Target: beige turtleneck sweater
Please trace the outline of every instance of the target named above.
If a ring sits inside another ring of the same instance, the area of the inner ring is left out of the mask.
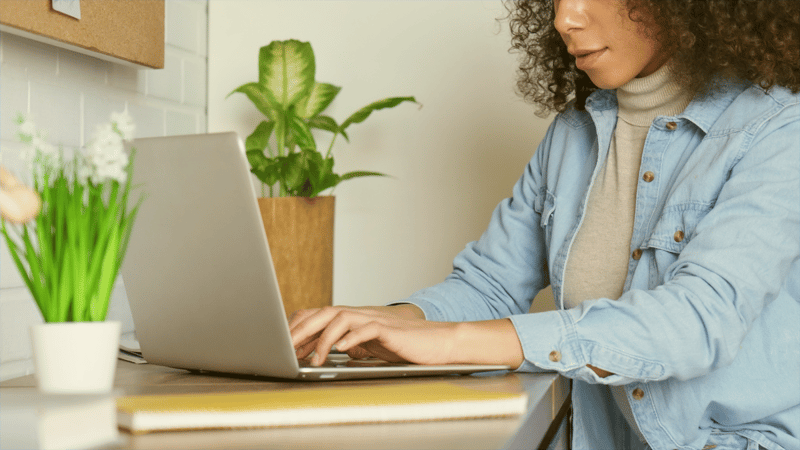
[[[637,185],[644,175],[640,173],[640,164],[644,145],[650,125],[657,116],[673,116],[681,113],[692,99],[673,79],[669,68],[665,65],[653,74],[632,80],[616,90],[619,108],[617,124],[611,140],[608,156],[592,184],[584,218],[573,243],[567,261],[563,290],[565,308],[572,308],[589,299],[608,298],[616,300],[622,295],[632,253],[631,243],[636,203]],[[629,401],[622,386],[613,386],[610,391],[626,418],[640,438],[644,439],[633,417]],[[611,331],[614,324],[608,324]]]

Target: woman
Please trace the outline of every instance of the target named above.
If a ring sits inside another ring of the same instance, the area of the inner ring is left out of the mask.
[[[800,1],[681,0],[559,0],[509,2],[513,47],[523,54],[518,86],[523,96],[546,110],[559,112],[510,197],[498,206],[484,235],[457,256],[450,277],[394,306],[300,311],[289,323],[299,358],[316,352],[311,363],[320,364],[333,345],[353,355],[423,363],[505,363],[525,372],[553,370],[573,379],[573,448],[734,449],[800,449],[800,152],[797,139],[800,134]],[[528,315],[535,294],[551,284],[559,310]]]

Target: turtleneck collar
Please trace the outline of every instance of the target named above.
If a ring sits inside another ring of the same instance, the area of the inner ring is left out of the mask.
[[[652,74],[641,78],[635,78],[616,90],[619,109],[618,116],[630,124],[638,126],[649,126],[657,116],[672,116],[682,113],[693,97],[676,82],[668,64],[666,64]]]

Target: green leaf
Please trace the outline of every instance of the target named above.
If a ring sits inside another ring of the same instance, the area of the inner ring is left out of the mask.
[[[39,245],[39,253],[42,266],[42,273],[46,276],[54,273],[54,267],[53,254],[51,250],[51,242],[46,234],[51,230],[53,225],[52,220],[53,216],[50,214],[39,214],[36,219],[37,225],[35,228]],[[53,197],[52,188],[46,185],[41,193],[42,205],[53,205]]]
[[[296,152],[280,159],[280,167],[282,182],[286,189],[290,193],[295,194],[300,190],[307,179],[307,168],[304,152]]]
[[[302,150],[311,150],[316,152],[316,144],[309,125],[300,117],[290,112],[289,119],[289,129],[293,140]]]
[[[105,320],[111,294],[116,277],[115,267],[119,250],[120,240],[120,231],[117,226],[109,230],[111,235],[102,255],[102,275],[94,288],[93,294],[97,295],[97,300],[90,303],[87,313],[90,321],[101,321]]]
[[[23,242],[25,246],[25,251],[26,257],[30,271],[30,277],[34,288],[31,292],[41,311],[46,322],[53,321],[52,305],[49,294],[44,285],[44,275],[41,269],[41,264],[38,255],[34,249],[27,226],[23,228]]]
[[[121,264],[125,257],[130,239],[131,233],[133,228],[133,224],[141,205],[145,199],[145,195],[141,195],[137,201],[137,202],[128,215],[124,217],[121,227],[124,231],[124,232],[120,246],[120,251],[118,259],[118,266],[116,270],[119,271]],[[124,197],[123,206],[127,206],[127,199],[130,188],[130,183],[126,184]],[[128,181],[132,179],[129,175]],[[132,172],[128,174],[132,176]]]
[[[334,187],[341,181],[341,177],[335,173],[329,172],[325,172],[320,174],[320,178],[315,181],[312,185],[312,190],[307,197],[312,198],[317,196],[327,189]]]
[[[415,97],[395,97],[393,98],[388,98],[374,102],[360,109],[354,113],[341,124],[340,131],[343,131],[353,123],[361,123],[374,111],[382,109],[394,107],[404,102],[412,102],[416,103]]]
[[[354,172],[349,172],[345,174],[341,175],[341,181],[348,180],[354,178],[370,176],[378,176],[385,177],[389,175],[377,172],[365,171],[352,171]]]
[[[264,149],[268,147],[270,137],[275,126],[275,123],[271,121],[262,121],[250,135],[246,138],[245,147],[247,151],[254,150],[264,151]]]
[[[329,157],[322,161],[322,162],[320,170],[323,175],[326,175],[333,172],[334,161],[333,157]]]
[[[73,261],[72,252],[75,250],[71,247],[67,247],[65,254],[64,263],[59,283],[60,287],[57,302],[57,314],[59,318],[59,321],[65,321],[70,309],[70,300],[74,287],[73,283],[75,281],[73,276],[74,272],[72,266]]]
[[[67,227],[65,207],[55,208],[55,227],[54,231],[55,235],[55,260],[64,262],[63,256],[65,247],[65,235]],[[55,198],[54,203],[57,204],[65,205],[69,195],[67,183],[65,177],[57,181],[54,186],[55,193],[54,198]]]
[[[87,275],[89,262],[88,258],[89,232],[91,215],[84,210],[82,201],[84,188],[76,179],[73,183],[73,194],[71,198],[69,224],[70,245],[74,248],[72,254],[73,260],[72,264],[74,283],[74,289],[70,311],[71,320],[80,321],[84,317],[88,301],[87,294],[89,290],[87,283]]]
[[[25,268],[21,260],[19,253],[20,251],[15,241],[11,237],[7,229],[5,220],[0,220],[2,226],[1,230],[12,258],[20,274],[31,293],[35,293],[35,288],[32,280],[28,272]]]
[[[319,191],[316,195],[329,188],[332,188],[338,185],[342,180],[341,176],[333,173],[330,173],[323,179],[319,187],[320,187]]]
[[[275,98],[270,96],[268,91],[262,86],[255,82],[242,85],[230,93],[229,96],[237,92],[245,94],[253,103],[260,112],[269,118],[274,121],[280,116],[280,106]]]
[[[315,116],[308,120],[309,127],[323,130],[328,131],[333,133],[337,133],[339,127],[335,120],[328,116]]]
[[[316,116],[326,109],[342,88],[326,83],[315,83],[310,95],[300,100],[295,106],[295,110],[299,116],[305,119],[309,119]]]
[[[246,155],[251,167],[251,172],[263,183],[270,186],[278,181],[278,177],[277,168],[273,160],[267,158],[261,150],[247,150]]]
[[[307,42],[302,42],[295,40],[275,41],[261,48],[259,55],[259,84],[266,90],[267,96],[274,98],[284,111],[305,97],[309,96],[315,84],[315,59],[311,45]]]
[[[264,154],[261,150],[247,150],[246,153],[247,158],[253,172],[259,171],[258,172],[266,170],[268,168],[270,160]]]
[[[87,274],[87,284],[93,294],[98,292],[96,287],[107,277],[105,256],[112,245],[118,246],[118,243],[112,244],[113,235],[118,234],[118,224],[120,220],[119,209],[117,198],[120,183],[113,182],[107,205],[105,208],[102,197],[103,185],[91,187],[92,195],[90,195],[90,207],[95,210],[93,223],[100,226],[89,233],[92,239],[89,264]],[[95,306],[89,303],[89,309]]]

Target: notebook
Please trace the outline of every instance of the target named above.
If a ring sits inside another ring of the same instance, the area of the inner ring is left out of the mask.
[[[343,355],[336,355],[321,367],[301,366],[295,355],[264,228],[242,141],[235,132],[137,139],[131,145],[135,149],[132,185],[146,196],[134,224],[126,256],[121,270],[142,355],[149,363],[192,370],[296,379],[317,380],[459,374],[510,369],[502,365],[447,365],[433,366],[389,363],[377,360],[352,360]]]
[[[514,416],[526,412],[527,396],[525,392],[514,393],[478,390],[443,382],[427,382],[412,384],[353,386],[225,393],[127,396],[117,399],[117,420],[120,427],[135,434],[169,430],[298,426],[411,421],[446,420]]]

